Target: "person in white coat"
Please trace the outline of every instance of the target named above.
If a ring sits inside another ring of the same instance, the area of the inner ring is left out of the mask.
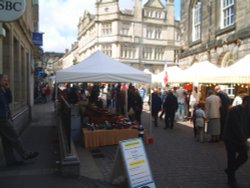
[[[211,138],[210,142],[219,142],[220,138],[221,129],[220,122],[220,113],[221,101],[219,97],[215,94],[213,90],[209,90],[208,92],[208,96],[205,101],[205,108],[206,116],[208,121],[207,134],[211,136]]]

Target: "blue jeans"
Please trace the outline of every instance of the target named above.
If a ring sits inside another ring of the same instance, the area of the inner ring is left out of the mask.
[[[178,113],[181,117],[182,122],[183,121],[185,116],[185,103],[178,103]]]

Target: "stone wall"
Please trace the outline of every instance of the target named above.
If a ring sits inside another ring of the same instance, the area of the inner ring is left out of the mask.
[[[191,0],[182,1],[181,8],[181,22],[182,40],[182,44],[180,56],[180,66],[184,68],[188,67],[193,63],[197,61],[201,61],[208,60],[215,64],[222,67],[227,66],[233,63],[246,55],[250,53],[250,32],[249,34],[250,26],[250,21],[245,18],[250,17],[250,0],[241,0],[235,1],[235,23],[227,28],[220,29],[220,1],[202,1],[201,14],[201,40],[194,42],[191,41],[192,31],[192,16],[191,12],[192,8]]]

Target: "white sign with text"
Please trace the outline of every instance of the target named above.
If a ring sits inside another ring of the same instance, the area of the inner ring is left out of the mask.
[[[22,16],[25,11],[26,7],[26,0],[0,0],[0,21],[3,22],[10,22],[16,20]]]
[[[134,138],[136,139],[131,139],[123,141],[120,142],[120,146],[122,153],[123,159],[125,164],[125,168],[127,171],[129,183],[131,188],[155,188],[155,184],[152,176],[147,157],[145,152],[144,145],[142,139],[138,138]]]

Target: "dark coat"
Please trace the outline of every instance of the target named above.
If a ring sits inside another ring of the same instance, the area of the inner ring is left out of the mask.
[[[133,97],[133,102],[132,100],[133,105],[132,103],[133,106],[132,107],[135,113],[141,113],[143,108],[143,101],[139,94],[135,94]]]
[[[152,93],[152,114],[158,113],[161,109],[162,102],[160,96],[156,93]]]
[[[220,111],[222,117],[223,115],[223,117],[227,115],[228,110],[231,103],[231,99],[229,98],[227,94],[221,91],[217,93],[217,96],[219,96],[221,100],[221,104]]]
[[[226,123],[223,134],[223,139],[227,141],[233,142],[239,144],[244,144],[248,137],[249,139],[250,135],[250,128],[249,115],[247,110],[241,105],[237,105],[230,110],[227,117]]]
[[[166,98],[163,104],[164,112],[165,110],[166,115],[169,115],[175,113],[177,111],[178,107],[177,97],[171,92],[170,91]]]
[[[9,105],[12,101],[12,94],[10,89],[7,89],[3,90],[0,86],[0,119],[7,119],[9,118],[11,113],[10,110]]]

